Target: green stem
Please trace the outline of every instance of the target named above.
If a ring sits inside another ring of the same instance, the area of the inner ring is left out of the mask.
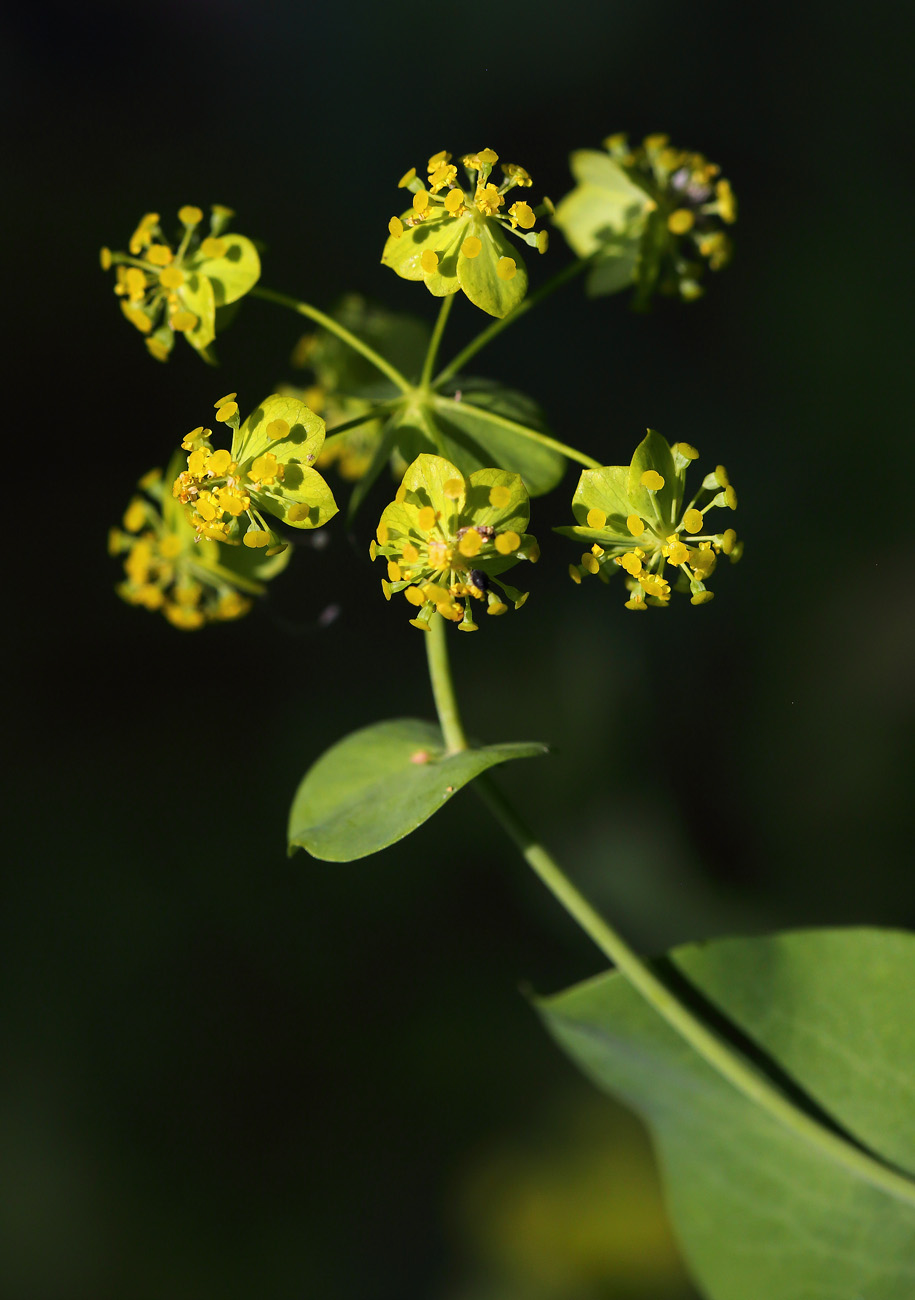
[[[328,429],[325,444],[333,438],[350,431],[370,421],[384,417],[391,410],[394,403],[375,404],[370,410],[340,424]]]
[[[278,292],[258,286],[249,290],[249,295],[287,307],[297,313],[314,321],[329,332],[334,334],[350,347],[364,357],[382,373],[403,393],[409,392],[411,386],[408,380],[389,362],[361,339],[332,317],[309,304]]]
[[[549,436],[490,410],[477,406],[472,401],[459,401],[436,394],[434,401],[436,407],[445,411],[451,410],[457,412],[471,410],[475,416],[551,449],[591,469],[601,468],[600,462],[580,451]]]
[[[578,260],[555,275],[536,291],[523,299],[520,304],[504,317],[493,321],[463,349],[457,355],[437,376],[432,385],[433,389],[438,389],[462,369],[464,365],[493,339],[521,316],[587,268],[591,263],[591,257]]]
[[[426,639],[427,657],[431,684],[437,713],[446,745],[446,752],[450,755],[467,749],[468,745],[461,721],[451,675],[448,654],[446,620],[436,612],[431,619]]]
[[[894,1198],[915,1205],[915,1183],[809,1116],[736,1049],[690,1010],[582,895],[485,773],[475,779],[473,786],[545,886],[621,974],[683,1040],[738,1091],[823,1156]],[[467,748],[450,674],[443,619],[434,614],[428,640],[428,662],[434,697],[449,754]]]
[[[456,295],[450,294],[443,298],[429,344],[423,366],[420,382],[420,388],[426,388],[429,384],[446,324]]]

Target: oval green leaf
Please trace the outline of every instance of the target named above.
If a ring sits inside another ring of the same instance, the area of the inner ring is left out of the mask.
[[[776,1296],[823,1300],[908,1300],[915,1292],[915,1026],[910,994],[915,984],[915,936],[901,932],[853,929],[799,932],[686,946],[668,954],[668,983],[685,978],[702,1001],[706,1017],[724,1029],[797,1104],[831,1131],[843,1134],[851,1151],[867,1150],[877,1171],[886,1170],[885,1186],[842,1163],[740,1093],[690,1047],[619,974],[605,975],[538,1003],[549,1032],[594,1082],[641,1113],[653,1133],[667,1187],[670,1211],[688,1261],[710,1300],[773,1300]]]
[[[547,747],[539,743],[499,744],[446,756],[441,730],[433,724],[412,718],[382,722],[352,733],[325,752],[307,772],[295,796],[290,813],[288,837],[290,852],[302,847],[314,857],[325,861],[350,861],[370,855],[398,841],[424,823],[474,777],[499,763],[548,753]]]
[[[201,258],[194,263],[194,269],[204,275],[212,283],[216,307],[220,307],[237,301],[255,285],[260,277],[261,267],[258,253],[253,243],[242,235],[228,233],[220,237],[226,246],[226,251],[222,256],[213,258]]]

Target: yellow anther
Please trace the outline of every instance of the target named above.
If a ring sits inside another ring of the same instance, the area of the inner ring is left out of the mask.
[[[388,577],[390,581],[395,582],[400,581],[402,577],[402,571],[399,565],[394,560],[389,560],[387,566]]]
[[[549,232],[544,229],[539,232],[537,236],[536,245],[538,253],[543,254],[547,251],[549,244]]]
[[[501,615],[508,611],[508,606],[502,601],[497,598],[489,601],[487,612],[488,615],[497,616]]]
[[[690,210],[685,208],[681,208],[676,210],[669,215],[667,223],[669,231],[676,235],[683,235],[690,231],[693,227],[695,223],[695,218],[694,213]]]
[[[737,207],[736,198],[728,180],[722,179],[716,183],[716,196],[719,214],[726,223],[733,223],[737,218]]]
[[[422,254],[420,259],[423,272],[427,274],[434,274],[437,270],[439,263],[438,254],[431,250],[425,250]]]
[[[495,508],[502,508],[508,505],[513,497],[510,490],[506,485],[494,485],[489,492],[489,504]]]
[[[217,494],[220,505],[225,512],[236,519],[250,507],[250,497],[245,493],[239,493],[236,489],[220,488]]]
[[[266,427],[265,431],[268,438],[275,440],[283,439],[289,434],[289,427],[288,422],[283,419],[278,417],[270,422]]]
[[[432,171],[429,176],[429,185],[431,193],[435,194],[440,190],[452,184],[456,178],[457,170],[454,165],[443,163]]]
[[[664,487],[665,481],[662,475],[654,470],[647,470],[640,476],[640,485],[651,491],[658,491]]]
[[[596,556],[602,556],[605,552],[603,547],[596,543],[594,543],[591,548],[591,553]]]
[[[286,517],[289,523],[294,523],[301,522],[309,518],[311,511],[311,506],[306,503],[298,502],[289,507]]]
[[[461,248],[462,254],[469,259],[473,259],[478,256],[482,248],[482,244],[479,238],[475,236],[471,236],[463,241]]]
[[[617,561],[630,575],[634,577],[640,574],[642,567],[641,559],[633,552],[628,552],[620,556]]]
[[[104,246],[100,249],[99,256],[100,265],[103,271],[107,271],[112,266],[112,254],[109,248]]]
[[[733,549],[737,539],[736,531],[733,529],[727,529],[722,536],[721,543],[721,549],[726,555],[730,555]]]
[[[410,586],[405,589],[403,594],[409,603],[417,607],[425,604],[426,598],[422,590],[416,586]]]
[[[188,458],[188,472],[194,477],[199,479],[203,477],[207,470],[207,466],[211,453],[206,447],[199,447],[192,451]]]
[[[686,545],[677,539],[669,544],[667,552],[667,556],[672,564],[678,566],[685,563],[689,556],[689,551]]]
[[[182,310],[174,314],[170,319],[170,324],[172,329],[178,332],[188,332],[194,330],[198,322],[198,318],[193,312]]]
[[[656,133],[645,137],[643,141],[644,148],[649,151],[654,151],[663,149],[669,142],[669,135],[662,133]]]
[[[486,148],[477,155],[481,164],[492,166],[498,161],[498,156],[492,149]]]
[[[464,484],[462,479],[449,479],[444,483],[442,491],[446,499],[453,500],[458,500],[464,491]]]
[[[210,236],[203,240],[200,246],[200,252],[204,259],[214,259],[223,257],[227,253],[229,245],[226,240],[218,237]]]
[[[702,544],[699,549],[692,550],[689,557],[691,566],[695,571],[705,577],[709,576],[716,566],[716,557],[713,551],[706,544]]]
[[[151,241],[151,232],[159,223],[159,213],[149,213],[144,215],[129,242],[129,252],[136,257]]]
[[[142,333],[146,334],[150,332],[152,328],[152,322],[146,314],[140,309],[126,303],[121,302],[122,311],[126,318]]]
[[[145,296],[146,278],[142,270],[135,267],[129,267],[124,274],[124,282],[131,302],[139,301]]]
[[[390,235],[396,238],[400,238],[404,232],[403,222],[397,216],[393,216],[389,221],[388,228]]]
[[[226,401],[216,410],[215,419],[218,422],[225,423],[229,421],[237,414],[239,409],[237,403],[233,401]]]
[[[154,265],[164,267],[168,265],[175,259],[171,249],[164,245],[151,245],[148,250],[146,256],[147,260]]]
[[[265,547],[269,544],[271,539],[269,533],[263,530],[257,529],[251,529],[244,534],[243,538],[243,542],[246,547],[253,549],[257,549]]]
[[[460,554],[468,558],[475,557],[481,550],[483,543],[483,539],[475,529],[471,528],[459,539],[458,548]]]
[[[444,200],[444,206],[451,216],[456,216],[463,209],[464,199],[464,194],[462,190],[455,188],[449,191]]]
[[[430,157],[427,164],[427,171],[432,172],[439,166],[450,162],[452,156],[449,151],[443,150]]]
[[[185,275],[179,267],[171,265],[165,267],[160,273],[159,278],[160,284],[167,289],[177,289],[185,282]]]
[[[494,184],[490,183],[483,186],[478,186],[475,195],[475,202],[479,211],[488,216],[494,216],[498,214],[499,208],[505,203],[502,195]]]
[[[675,444],[674,449],[681,457],[690,460],[694,460],[698,458],[699,452],[690,444],[681,441]]]
[[[227,403],[234,402],[237,397],[237,392],[230,392],[216,401],[214,404],[214,409],[218,410],[222,406]]]
[[[693,534],[701,532],[704,526],[704,519],[702,513],[697,509],[691,508],[683,515],[683,527],[688,533]]]
[[[594,529],[599,529],[603,528],[607,521],[607,517],[606,513],[598,508],[591,508],[587,514],[587,527]]]
[[[398,188],[405,188],[416,178],[416,171],[415,167],[409,169],[400,179],[397,183]]]
[[[426,599],[430,600],[438,606],[443,606],[450,607],[452,603],[451,593],[448,588],[432,583],[427,583],[422,587],[422,592]]]
[[[429,192],[422,190],[413,195],[412,206],[415,213],[421,216],[425,213],[429,206],[430,199]]]
[[[270,451],[257,457],[252,463],[248,472],[248,478],[256,482],[267,484],[272,484],[277,480],[279,468],[275,454]]]
[[[536,221],[536,217],[534,211],[527,202],[521,201],[513,204],[509,210],[509,215],[513,229],[518,225],[523,229],[529,229],[533,227]]]
[[[417,525],[421,531],[426,532],[430,530],[435,526],[436,516],[434,509],[428,505],[420,509],[417,516]]]
[[[582,580],[579,569],[576,566],[569,564],[569,577],[578,585],[580,585]]]
[[[131,532],[138,532],[143,526],[146,520],[146,509],[142,500],[137,498],[130,503],[124,515],[122,520],[124,528]]]
[[[503,256],[499,260],[496,267],[497,277],[504,281],[512,280],[517,272],[517,266],[515,260],[510,257]]]
[[[725,500],[727,505],[732,509],[737,509],[737,496],[736,491],[732,485],[729,485],[725,490]]]
[[[730,481],[728,473],[723,465],[716,465],[715,475],[720,486],[725,488],[729,485]]]
[[[708,590],[704,590],[694,594],[691,598],[690,604],[695,605],[701,605],[710,602],[714,597],[714,592]]]
[[[647,606],[645,601],[640,595],[638,596],[633,595],[630,599],[626,601],[624,607],[630,610],[646,610]]]
[[[211,454],[206,464],[206,472],[216,478],[223,477],[227,475],[232,465],[232,460],[230,452],[225,449],[220,449]]]
[[[638,514],[630,514],[626,519],[627,528],[630,534],[635,537],[641,536],[645,529],[645,523]]]
[[[521,544],[521,537],[513,530],[508,530],[496,536],[495,545],[496,549],[500,554],[505,556],[517,551]]]
[[[658,575],[654,573],[639,574],[638,580],[648,594],[663,601],[669,597],[670,589],[669,583]]]
[[[201,494],[196,503],[196,512],[203,520],[209,523],[215,520],[219,512],[211,495],[212,494]]]
[[[599,571],[599,563],[597,558],[588,551],[581,556],[581,567],[585,569],[589,574],[596,575]]]
[[[203,213],[200,208],[192,205],[184,205],[179,209],[178,214],[179,220],[186,226],[195,226],[203,220]]]

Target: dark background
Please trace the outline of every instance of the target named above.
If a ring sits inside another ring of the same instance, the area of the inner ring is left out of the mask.
[[[689,1295],[671,1259],[639,1133],[585,1085],[542,1034],[519,988],[550,991],[600,970],[600,958],[543,893],[469,792],[406,842],[370,860],[338,867],[284,855],[285,812],[301,774],[321,751],[352,728],[387,717],[431,713],[420,635],[381,597],[364,549],[387,484],[349,540],[337,520],[326,551],[303,547],[265,605],[241,623],[187,635],[117,600],[105,540],[140,477],[233,388],[245,412],[284,378],[299,323],[281,309],[251,300],[221,342],[218,373],[181,345],[161,368],[121,317],[96,249],[124,246],[142,212],[221,202],[237,209],[236,229],[267,242],[262,283],[328,306],[346,289],[432,318],[433,300],[377,263],[401,173],[436,151],[490,147],[533,172],[536,195],[568,190],[567,154],[616,130],[660,131],[722,163],[741,201],[737,258],[700,303],[633,316],[622,297],[588,303],[577,284],[501,338],[475,366],[538,397],[559,436],[610,463],[626,462],[647,424],[727,465],[740,493],[741,566],[718,570],[714,604],[631,619],[616,590],[567,582],[568,545],[549,531],[565,519],[576,472],[533,512],[544,551],[527,608],[455,643],[456,673],[470,731],[488,740],[548,739],[557,755],[502,775],[576,878],[646,951],[716,934],[810,924],[915,922],[910,840],[912,671],[910,429],[911,12],[905,5],[681,3],[436,5],[161,3],[153,7],[104,4],[8,11],[2,33],[5,106],[6,611],[17,656],[6,686],[12,768],[4,921],[1,1288],[13,1300],[320,1296],[330,1300],[592,1300]],[[462,298],[451,318],[446,353],[484,323]],[[570,256],[557,235],[534,285]],[[342,613],[323,631],[316,619],[330,603]]]

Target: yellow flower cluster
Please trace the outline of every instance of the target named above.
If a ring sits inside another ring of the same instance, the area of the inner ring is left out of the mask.
[[[260,584],[221,566],[215,545],[196,546],[194,534],[179,510],[170,510],[164,495],[161,470],[150,471],[139,483],[140,492],[133,498],[124,514],[121,527],[109,532],[109,554],[123,556],[124,578],[115,590],[128,603],[161,612],[174,627],[192,631],[209,622],[233,620],[247,613],[253,603],[244,592],[257,593],[264,589]]]

